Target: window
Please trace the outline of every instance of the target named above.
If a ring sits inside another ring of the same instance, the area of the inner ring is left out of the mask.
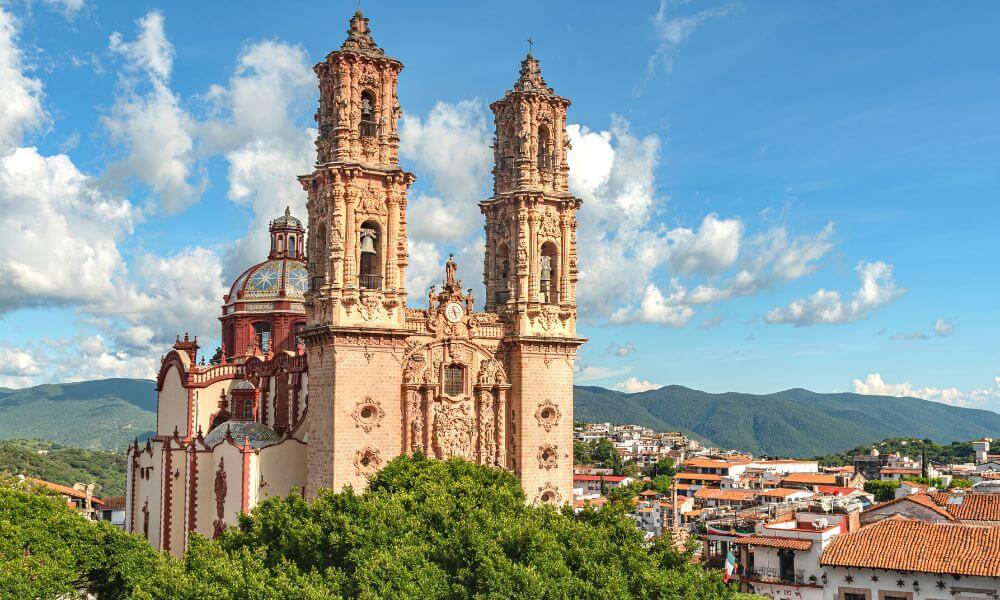
[[[270,349],[271,337],[271,323],[262,321],[254,323],[254,330],[255,336],[258,346],[259,352],[265,352]]]
[[[464,390],[464,378],[465,370],[462,365],[454,364],[446,366],[445,372],[444,393],[450,396],[458,396],[463,394]]]
[[[549,304],[559,304],[558,283],[558,252],[555,244],[551,242],[546,242],[542,247],[542,254],[539,267],[540,277],[540,286],[541,302]]]
[[[359,133],[361,137],[375,137],[377,129],[375,119],[375,97],[368,91],[362,93],[361,100],[361,117]]]
[[[293,332],[295,345],[296,346],[292,349],[297,351],[301,340],[301,335],[306,326],[306,322],[298,322],[293,325]]]
[[[785,549],[783,549],[778,551],[779,565],[779,576],[782,582],[794,582],[795,580],[794,551]]]
[[[851,592],[841,592],[842,600],[869,600],[865,593]]]
[[[296,241],[294,236],[288,236],[287,252],[287,256],[294,258],[296,255]]]
[[[548,130],[543,124],[538,130],[537,163],[539,171],[547,171],[551,166],[551,158],[549,136]]]

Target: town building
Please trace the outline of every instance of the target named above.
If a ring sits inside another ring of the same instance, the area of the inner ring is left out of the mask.
[[[307,195],[307,227],[287,210],[270,224],[271,244],[267,259],[241,273],[222,302],[220,351],[206,364],[196,338],[180,337],[162,361],[157,380],[157,423],[154,437],[129,449],[125,524],[128,531],[140,532],[158,549],[181,555],[191,531],[214,537],[260,501],[301,489],[310,498],[321,489],[365,488],[369,478],[396,455],[418,452],[436,458],[458,457],[511,470],[519,477],[529,502],[562,505],[574,501],[572,375],[577,348],[585,341],[576,336],[576,213],[582,203],[568,191],[566,112],[570,102],[556,94],[542,78],[538,60],[529,53],[512,88],[490,106],[495,118],[493,195],[479,204],[486,226],[483,309],[477,310],[471,293],[464,290],[454,259],[448,258],[441,285],[409,302],[405,278],[408,261],[406,194],[415,177],[398,165],[400,107],[396,87],[403,65],[377,46],[360,10],[351,20],[346,41],[315,67],[320,89],[315,171],[298,178]]]

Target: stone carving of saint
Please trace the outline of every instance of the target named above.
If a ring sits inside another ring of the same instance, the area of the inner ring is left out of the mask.
[[[453,287],[456,285],[455,275],[457,269],[457,265],[453,259],[453,255],[449,253],[449,258],[445,266],[446,272],[446,282],[448,286]]]

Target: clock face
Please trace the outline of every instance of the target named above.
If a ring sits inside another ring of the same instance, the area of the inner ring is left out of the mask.
[[[448,320],[453,323],[458,322],[462,318],[464,311],[461,305],[456,302],[450,302],[445,308],[445,315]]]

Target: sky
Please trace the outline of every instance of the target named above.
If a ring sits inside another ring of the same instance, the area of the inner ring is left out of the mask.
[[[573,103],[569,111],[571,191],[584,201],[579,216],[579,333],[590,340],[579,353],[576,382],[633,392],[674,384],[715,392],[767,393],[791,388],[911,396],[957,405],[1000,410],[1000,321],[997,317],[1000,192],[1000,37],[995,35],[1000,5],[993,3],[687,1],[637,2],[366,2],[362,5],[378,44],[405,65],[400,80],[402,166],[418,176],[409,196],[410,265],[406,285],[415,299],[441,278],[447,253],[454,252],[465,281],[480,280],[484,232],[477,202],[490,194],[491,103],[513,84],[530,37],[547,83]],[[312,66],[342,44],[355,1],[230,3],[75,0],[0,0],[0,387],[108,377],[152,377],[176,333],[196,333],[209,354],[218,343],[221,296],[239,272],[266,257],[266,224],[287,206],[303,217],[305,197],[295,177],[311,171],[317,92]]]

